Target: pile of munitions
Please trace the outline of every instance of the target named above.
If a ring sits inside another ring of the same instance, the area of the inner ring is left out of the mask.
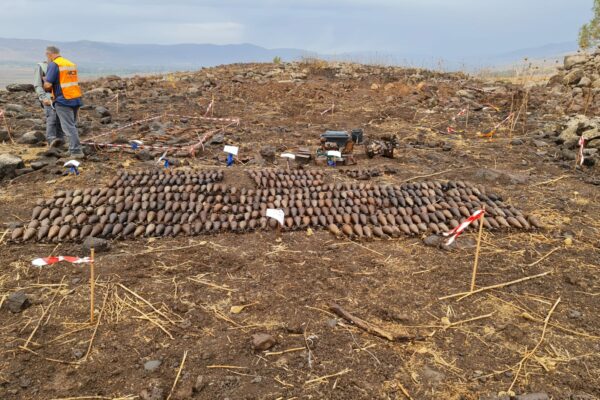
[[[379,185],[368,183],[324,183],[324,172],[306,170],[262,169],[249,172],[259,188],[239,188],[222,184],[223,172],[217,170],[203,171],[149,170],[132,173],[121,172],[104,188],[62,191],[57,192],[52,199],[39,201],[32,213],[31,222],[25,226],[14,229],[11,236],[13,241],[57,242],[82,240],[90,235],[109,239],[208,234],[223,232],[246,232],[277,227],[277,221],[266,217],[266,210],[270,208],[283,209],[285,216],[283,230],[299,230],[308,228],[325,228],[337,236],[344,235],[353,238],[391,237],[445,232],[455,227],[475,211],[485,206],[487,215],[483,223],[488,230],[540,228],[539,222],[531,216],[527,217],[513,206],[506,206],[500,197],[481,188],[461,181],[432,181],[405,183],[400,185]]]

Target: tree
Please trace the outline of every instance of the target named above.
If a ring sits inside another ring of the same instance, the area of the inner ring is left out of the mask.
[[[594,15],[591,21],[583,25],[580,30],[579,35],[579,44],[580,48],[584,49],[588,49],[600,43],[600,0],[594,0],[593,11]]]

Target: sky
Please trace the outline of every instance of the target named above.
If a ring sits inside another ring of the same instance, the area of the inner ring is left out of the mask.
[[[42,39],[61,41],[91,40],[104,42],[169,44],[180,43],[210,43],[215,44],[250,43],[269,48],[296,48],[328,54],[340,54],[348,52],[375,52],[446,57],[471,57],[488,54],[497,54],[554,43],[576,41],[579,27],[591,19],[592,0],[308,0],[79,0],[0,0],[0,37]]]

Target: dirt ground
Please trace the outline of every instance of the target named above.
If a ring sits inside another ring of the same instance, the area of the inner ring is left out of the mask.
[[[408,180],[457,179],[479,184],[502,195],[505,201],[539,218],[547,228],[533,231],[484,232],[477,281],[477,289],[532,277],[514,284],[486,289],[463,298],[442,298],[469,290],[477,233],[469,231],[457,239],[463,246],[451,251],[426,246],[419,236],[361,242],[339,239],[322,230],[286,232],[279,239],[274,231],[187,237],[114,241],[110,251],[96,254],[96,322],[89,323],[89,267],[62,263],[40,268],[31,266],[31,259],[51,255],[82,255],[81,243],[41,244],[0,243],[0,303],[4,303],[11,293],[23,290],[33,305],[13,315],[4,304],[0,311],[0,399],[495,399],[501,391],[517,394],[543,392],[553,399],[600,399],[600,194],[597,167],[581,169],[558,158],[553,147],[534,146],[552,124],[563,118],[543,89],[534,89],[514,129],[500,128],[492,140],[475,135],[501,121],[510,110],[519,110],[519,87],[510,85],[502,92],[477,91],[477,102],[491,106],[455,123],[449,121],[461,108],[457,90],[488,85],[462,76],[421,73],[408,70],[395,77],[373,72],[357,79],[337,79],[325,68],[308,65],[308,78],[302,82],[231,80],[232,75],[274,66],[237,65],[188,74],[195,83],[209,73],[217,77],[218,85],[203,92],[204,100],[215,94],[215,116],[241,118],[241,126],[227,128],[224,142],[240,145],[240,152],[251,160],[226,169],[221,145],[209,146],[183,168],[225,169],[224,183],[252,187],[245,170],[264,165],[258,150],[269,143],[281,151],[298,146],[316,146],[323,130],[363,128],[368,138],[395,132],[401,143],[394,159],[365,157],[363,146],[357,148],[358,168],[378,167],[389,172],[371,180],[377,183],[400,183]],[[0,223],[27,222],[36,200],[61,189],[95,187],[107,183],[119,169],[150,168],[155,161],[139,161],[127,152],[97,152],[77,177],[63,177],[48,167],[0,184]],[[166,110],[184,114],[201,113],[197,99],[183,95],[166,102],[134,101],[117,115],[108,97],[96,103],[108,105],[118,125]],[[336,303],[355,316],[406,339],[391,341],[366,331],[331,312],[330,303]],[[191,81],[156,79],[153,85],[166,93],[185,93]],[[254,350],[251,336],[261,333],[271,334],[278,343],[267,351]],[[339,170],[352,167],[322,168],[329,182],[354,181]],[[0,151],[15,151],[34,158],[37,148],[4,144]],[[465,132],[446,134],[448,123]],[[334,113],[321,113],[335,103]],[[158,367],[145,362],[159,359]]]

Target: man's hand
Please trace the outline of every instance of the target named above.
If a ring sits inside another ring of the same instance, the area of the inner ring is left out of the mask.
[[[53,86],[52,84],[48,82],[44,82],[43,87],[46,92],[51,92],[52,90],[52,86]]]
[[[49,99],[45,99],[41,102],[46,106],[50,106],[52,105],[52,101]]]

